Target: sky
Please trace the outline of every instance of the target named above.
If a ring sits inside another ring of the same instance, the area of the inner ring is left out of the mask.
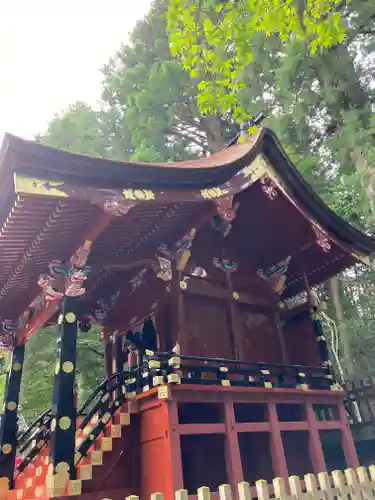
[[[73,102],[82,100],[94,105],[100,96],[101,68],[127,38],[135,23],[147,13],[151,0],[14,0],[12,1],[0,0],[1,9],[0,20],[0,144],[5,131],[27,138],[33,138],[35,134],[45,131],[50,118]]]

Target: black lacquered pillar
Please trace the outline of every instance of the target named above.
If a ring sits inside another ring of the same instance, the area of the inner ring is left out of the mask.
[[[7,378],[4,402],[4,414],[1,420],[0,437],[0,477],[6,477],[9,481],[10,488],[13,488],[13,478],[15,465],[18,421],[17,414],[18,416],[19,395],[20,391],[24,358],[25,345],[14,347],[12,355],[12,359]]]
[[[78,298],[66,297],[62,300],[60,316],[58,320],[59,328],[59,336],[57,346],[57,355],[53,396],[51,430],[50,463],[49,474],[61,480],[53,482],[59,485],[67,479],[75,479],[74,455],[75,451],[76,418],[75,395],[75,383],[77,324],[77,318],[76,307]]]
[[[122,387],[124,380],[124,376],[123,372],[124,368],[124,362],[123,343],[123,339],[120,335],[116,335],[114,339],[114,354],[115,368],[115,372],[119,374],[117,380],[118,386],[116,392],[116,397],[121,400],[122,397]]]

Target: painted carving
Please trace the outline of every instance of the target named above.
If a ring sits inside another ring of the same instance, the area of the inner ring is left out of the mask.
[[[321,247],[324,252],[329,252],[331,249],[332,245],[327,233],[319,227],[318,226],[314,224],[312,227],[316,235],[317,240],[317,244]]]
[[[298,294],[287,299],[286,300],[279,303],[280,308],[289,310],[293,309],[298,306],[304,304],[308,302],[308,295],[306,291],[303,291]]]
[[[94,318],[99,322],[104,322],[107,318],[109,314],[113,309],[116,304],[118,299],[120,295],[120,290],[118,290],[112,294],[108,298],[104,298],[97,300],[95,310],[94,308],[93,314]]]
[[[143,285],[145,281],[144,278],[147,272],[147,268],[144,268],[134,276],[129,282],[131,285],[131,291],[129,295],[131,295],[139,288]]]
[[[159,270],[157,274],[157,277],[162,280],[167,282],[172,280],[172,269],[171,260],[161,257],[158,256],[157,258],[159,265]]]
[[[232,228],[232,222],[235,218],[239,207],[239,203],[236,203],[233,207],[233,195],[216,201],[217,209],[217,215],[213,217],[212,223],[214,228],[222,234],[224,238],[228,236]]]
[[[86,266],[85,268],[77,270],[71,273],[68,278],[68,283],[65,291],[65,295],[71,297],[77,297],[82,295],[87,291],[82,286],[84,282],[87,278],[89,270]]]
[[[229,259],[214,257],[212,260],[214,266],[222,271],[231,273],[237,271],[238,267],[238,263],[234,261]]]
[[[171,261],[175,261],[177,270],[182,271],[184,270],[191,256],[191,250],[196,234],[196,230],[197,229],[193,228],[186,234],[170,249],[167,246],[163,245],[159,247],[159,251],[165,255]]]
[[[90,270],[86,265],[92,244],[91,240],[87,240],[82,247],[79,248],[71,258],[68,264],[57,260],[52,261],[48,267],[49,271],[49,275],[44,274],[39,277],[38,284],[43,289],[44,300],[48,301],[61,300],[64,295],[71,297],[77,297],[82,295],[86,292],[82,285],[87,278]],[[59,290],[53,285],[54,283],[60,285],[59,288],[65,291]]]
[[[193,276],[202,278],[206,278],[208,274],[206,270],[203,268],[198,266],[193,266],[190,272],[190,275]]]
[[[15,345],[16,334],[17,334],[19,328],[17,324],[15,324],[11,319],[5,319],[0,321],[0,349],[12,350]]]
[[[268,176],[264,176],[261,180],[261,186],[262,190],[272,202],[274,200],[278,197],[278,191],[277,187],[274,183]]]
[[[113,199],[115,200],[108,200],[104,201],[103,206],[103,208],[104,212],[110,215],[117,216],[115,217],[126,215],[129,211],[129,210],[135,206],[135,204],[123,203],[118,202],[120,201]]]
[[[86,240],[83,246],[79,248],[71,258],[70,261],[71,264],[76,267],[81,268],[85,266],[87,262],[88,258],[92,245],[92,241],[88,240]]]
[[[266,271],[258,270],[258,275],[263,279],[271,284],[272,290],[281,295],[281,294],[285,288],[286,281],[287,277],[286,276],[291,259],[291,257],[287,257],[287,258],[281,261]]]
[[[41,275],[38,280],[38,285],[42,288],[44,295],[45,300],[49,301],[60,300],[63,298],[64,294],[53,288],[52,284],[54,280],[53,276],[47,275]]]

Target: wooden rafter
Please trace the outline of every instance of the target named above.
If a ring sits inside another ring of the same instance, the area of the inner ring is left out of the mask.
[[[18,332],[16,340],[17,345],[21,345],[31,338],[40,328],[42,326],[55,314],[58,309],[60,301],[54,301],[49,303],[36,314],[24,329]],[[92,242],[96,240],[101,233],[107,228],[113,218],[110,215],[103,213],[101,218],[95,217],[90,226],[87,230],[82,241],[88,240]]]

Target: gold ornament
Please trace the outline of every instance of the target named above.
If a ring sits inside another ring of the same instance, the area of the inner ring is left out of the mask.
[[[62,366],[62,370],[66,373],[70,373],[73,372],[74,368],[74,364],[70,361],[65,361]]]
[[[73,312],[69,312],[65,315],[65,319],[67,323],[74,323],[76,320],[76,316]]]
[[[11,453],[12,449],[12,445],[8,444],[4,444],[2,447],[2,450],[5,455],[7,455]]]
[[[64,431],[69,429],[71,425],[71,420],[68,416],[64,416],[59,419],[59,425],[60,429],[64,430]]]

